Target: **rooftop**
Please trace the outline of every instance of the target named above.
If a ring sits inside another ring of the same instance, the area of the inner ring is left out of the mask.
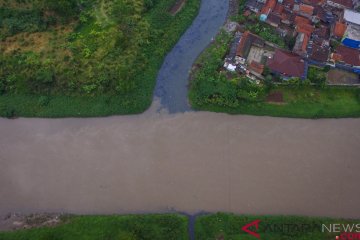
[[[287,52],[277,49],[275,52],[274,56],[270,59],[269,59],[267,63],[269,68],[273,71],[277,72],[290,77],[303,77],[305,73],[305,62],[300,57],[295,54]]]
[[[333,2],[341,5],[351,9],[352,7],[353,9],[353,1],[351,0],[330,0]]]
[[[262,74],[264,70],[265,65],[264,67],[264,65],[259,63],[255,61],[252,61],[249,67],[249,69],[257,73]]]
[[[321,62],[325,62],[327,61],[329,56],[330,50],[328,47],[325,47],[317,44],[313,44],[309,55],[310,59]]]
[[[346,24],[340,22],[336,22],[334,30],[334,35],[341,38],[343,37],[347,28]]]
[[[348,38],[354,40],[360,41],[360,27],[359,25],[349,24],[347,27],[347,28],[344,35],[345,35],[347,39]]]
[[[314,7],[309,5],[301,4],[299,7],[299,9],[300,11],[309,15],[313,15],[314,9]]]
[[[333,59],[345,62],[346,63],[355,66],[360,66],[360,51],[340,45],[340,46],[337,47],[335,51],[335,54],[333,54]]]
[[[348,22],[353,23],[359,25],[360,25],[360,13],[356,12],[351,10],[345,9],[344,14],[344,20],[346,20]]]
[[[236,55],[243,58],[246,58],[249,52],[251,47],[253,44],[262,45],[264,44],[264,40],[261,39],[261,38],[254,34],[248,31],[246,31],[242,36],[240,40],[239,44],[236,51]]]

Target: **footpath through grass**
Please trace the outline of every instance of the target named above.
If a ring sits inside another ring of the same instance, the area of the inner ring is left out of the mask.
[[[71,217],[68,223],[51,228],[42,228],[12,232],[0,232],[0,240],[184,240],[188,239],[187,232],[187,225],[188,221],[187,217],[180,215],[169,215],[142,215],[120,216],[89,216]]]

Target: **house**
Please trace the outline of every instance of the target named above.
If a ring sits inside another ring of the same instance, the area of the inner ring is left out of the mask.
[[[336,21],[333,31],[333,35],[337,38],[343,39],[342,38],[344,35],[347,28],[347,25],[344,23],[338,21],[337,23]]]
[[[347,46],[353,48],[359,49],[360,47],[360,13],[345,9],[347,10],[344,11],[344,16],[343,17],[347,24],[347,28],[343,36],[344,36],[342,43]]]
[[[302,58],[295,54],[278,49],[275,52],[274,56],[267,61],[267,65],[270,70],[275,74],[281,75],[280,76],[284,79],[288,79],[296,77],[304,79],[306,78],[306,70],[307,66],[305,62]]]
[[[360,49],[360,25],[350,24],[348,24],[348,25],[343,38],[342,43],[346,46],[357,49]]]
[[[265,66],[262,64],[255,61],[252,61],[249,66],[249,70],[256,73],[261,75],[264,71]]]
[[[308,35],[304,33],[300,32],[297,36],[295,44],[293,50],[293,52],[301,56],[306,57],[307,55],[307,47],[310,39],[309,35]]]
[[[339,45],[341,46],[338,46],[333,54],[331,54],[331,60],[334,62],[338,62],[342,63],[356,67],[360,67],[360,51],[345,46]]]
[[[312,18],[311,17],[314,13],[314,7],[309,5],[303,4],[302,3],[299,7],[299,9],[298,14],[308,18]]]
[[[272,12],[276,5],[276,0],[267,0],[266,4],[263,7],[261,11],[260,20],[262,21],[266,21],[269,14]]]
[[[256,35],[251,33],[250,31],[246,31],[242,36],[238,45],[236,52],[236,56],[242,58],[242,59],[246,59],[250,51],[252,45],[254,45],[262,48],[265,44],[265,41]]]
[[[310,46],[312,47],[309,47],[309,51],[308,51],[310,59],[319,62],[323,62],[321,63],[327,62],[329,57],[330,51],[330,47],[326,45],[323,44],[321,45],[317,43],[314,44]]]
[[[354,5],[352,0],[327,0],[327,4],[330,6],[342,9],[352,9]]]
[[[303,0],[302,2],[309,5],[316,6],[324,4],[325,0]]]
[[[262,1],[263,0],[248,0],[246,3],[246,7],[252,11],[256,13],[259,13],[262,8],[263,8],[264,4]]]

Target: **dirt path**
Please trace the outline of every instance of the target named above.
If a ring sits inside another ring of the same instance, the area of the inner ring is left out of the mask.
[[[326,120],[301,120],[263,117],[231,116],[221,114],[188,112],[184,114],[147,114],[139,116],[127,116],[102,119],[72,119],[52,120],[38,119],[0,120],[0,215],[9,212],[43,212],[98,213],[165,212],[173,209],[190,213],[201,211],[226,211],[251,214],[291,214],[345,217],[360,217],[360,193],[358,185],[360,166],[360,119]]]

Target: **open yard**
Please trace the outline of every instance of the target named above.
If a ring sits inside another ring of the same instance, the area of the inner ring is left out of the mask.
[[[333,69],[328,72],[327,82],[330,84],[360,84],[360,80],[359,75],[358,75],[354,73],[350,73],[350,72],[338,69]]]

